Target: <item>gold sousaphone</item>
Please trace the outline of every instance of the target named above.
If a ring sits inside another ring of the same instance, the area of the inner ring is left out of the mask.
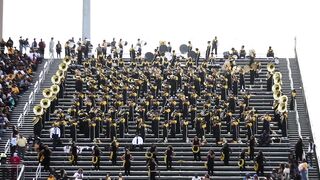
[[[58,94],[60,90],[60,89],[59,85],[54,84],[54,86],[53,84],[50,88],[53,94]]]
[[[46,98],[50,98],[52,96],[52,92],[50,88],[45,88],[42,93],[44,94],[42,95]]]
[[[51,100],[47,98],[43,98],[45,99],[41,99],[40,103],[41,107],[45,109],[49,108],[51,104]]]
[[[66,63],[62,62],[59,66],[59,70],[66,71],[68,67],[68,65]]]
[[[51,82],[54,84],[60,84],[61,82],[61,77],[57,75],[53,75],[51,78]]]
[[[33,111],[36,116],[40,116],[43,115],[44,112],[42,107],[40,105],[36,105],[35,107],[34,105]]]
[[[274,64],[270,62],[270,63],[267,64],[267,70],[271,73],[273,73],[275,70],[275,65]]]

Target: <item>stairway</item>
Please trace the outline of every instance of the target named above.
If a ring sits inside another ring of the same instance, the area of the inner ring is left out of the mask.
[[[53,60],[51,64],[48,72],[45,76],[45,78],[42,84],[41,84],[39,92],[35,95],[35,99],[33,104],[30,107],[30,112],[26,114],[23,125],[19,129],[20,134],[27,138],[31,135],[32,137],[33,135],[33,130],[32,119],[34,115],[32,110],[33,106],[39,103],[43,96],[42,97],[42,92],[43,88],[51,86],[51,79],[50,81],[51,76],[55,73],[59,64],[60,60]],[[38,80],[40,73],[44,68],[44,65],[46,61],[45,59],[41,65],[39,65],[38,69],[34,74],[33,79],[34,77],[33,84],[26,92],[23,93],[19,99],[17,106],[16,106],[11,115],[11,121],[12,125],[17,125],[19,116],[23,113],[25,104],[29,101],[29,96],[32,91],[33,93],[34,87],[34,83]],[[5,144],[10,137],[12,132],[11,128],[4,133],[2,140],[0,144],[1,152],[5,151],[4,150]]]
[[[220,161],[220,153],[221,145],[215,145],[212,134],[207,134],[206,137],[208,144],[201,148],[202,161],[193,161],[193,155],[191,151],[191,144],[182,142],[180,133],[174,138],[169,138],[167,143],[161,142],[162,136],[160,132],[160,139],[153,138],[153,135],[147,133],[145,143],[145,147],[143,151],[136,150],[132,152],[134,159],[132,163],[131,176],[126,177],[126,179],[147,179],[147,169],[145,163],[145,151],[154,143],[157,147],[157,154],[159,161],[160,179],[191,179],[196,173],[200,176],[204,175],[207,171],[204,167],[204,160],[209,149],[213,149],[216,155],[213,179],[240,179],[244,177],[246,173],[254,174],[253,167],[253,161],[247,161],[247,170],[241,172],[237,165],[239,155],[242,149],[248,146],[244,143],[230,143],[232,151],[229,166],[224,166],[222,161]],[[68,160],[68,156],[64,151],[62,147],[70,144],[69,128],[66,128],[66,137],[61,139],[64,145],[56,148],[51,157],[51,167],[58,169],[65,169],[70,177],[74,174],[79,167],[84,168],[85,179],[103,179],[107,173],[114,177],[118,176],[119,171],[123,173],[122,162],[120,162],[119,156],[123,154],[123,147],[131,145],[131,141],[134,136],[136,127],[135,122],[129,122],[129,134],[122,138],[117,138],[120,145],[120,150],[118,155],[118,161],[116,166],[112,166],[108,158],[110,153],[108,149],[110,143],[110,139],[101,134],[101,143],[97,145],[102,149],[101,171],[94,171],[91,162],[91,148],[85,148],[80,156],[77,166],[71,166]],[[267,59],[258,59],[262,64],[263,70],[259,78],[256,78],[255,84],[251,86],[251,91],[252,97],[249,103],[261,114],[269,113],[272,114],[273,110],[271,109],[273,100],[272,93],[266,91],[266,68],[268,61]],[[270,173],[273,168],[278,168],[280,163],[286,163],[292,145],[291,141],[284,140],[280,143],[273,143],[267,147],[256,147],[256,153],[262,149],[267,160],[265,167],[265,173]],[[72,96],[74,92],[74,82],[73,75],[68,71],[66,79],[66,86],[64,94],[64,98],[60,98],[56,108],[62,108],[65,113],[72,103]],[[25,179],[32,179],[35,175],[35,171],[38,165],[37,156],[37,152],[28,152],[25,157],[26,172],[25,173]],[[163,154],[168,144],[172,145],[176,155],[173,162],[173,170],[169,171],[165,171],[165,165],[163,161]],[[51,121],[47,121],[41,137],[43,143],[52,147],[52,143],[49,137],[49,131],[52,121],[56,118],[55,114],[51,114]],[[78,138],[77,145],[83,147],[92,147],[94,144],[82,134],[78,134]],[[226,133],[226,125],[222,121],[222,138],[231,139],[231,136]],[[240,136],[243,141],[245,138],[245,133],[244,122],[240,122]],[[191,139],[195,136],[196,132],[189,127],[188,137]],[[248,60],[238,60],[237,64],[242,65],[248,64]],[[279,66],[282,73],[285,65],[282,59]],[[271,130],[277,130],[278,128],[276,123],[272,122]],[[262,130],[262,122],[257,123],[259,127],[258,135]],[[288,82],[288,75],[284,73],[284,83]],[[248,80],[250,76],[246,75],[247,90],[249,89]],[[48,173],[44,172],[41,179],[46,179]],[[51,80],[46,80],[47,84],[51,85]],[[35,101],[37,102],[41,99],[42,95],[41,93],[39,99]],[[276,137],[281,136],[277,131]],[[221,65],[224,62],[217,62]],[[235,116],[238,112],[238,107],[235,114]],[[33,113],[29,113],[31,118]],[[51,77],[49,72],[48,78]],[[125,62],[128,63],[128,58]],[[289,136],[291,139],[291,132]]]
[[[309,118],[306,107],[304,94],[302,85],[302,81],[299,67],[297,59],[293,58],[289,58],[290,64],[291,72],[293,83],[293,87],[297,92],[296,100],[297,104],[297,108],[298,112],[301,131],[301,135],[303,139],[304,147],[304,151],[307,152],[308,150],[308,141],[306,137],[312,138],[312,130],[310,124]],[[288,132],[292,151],[294,149],[295,145],[299,137],[298,130],[298,126],[296,122],[296,111],[289,111]],[[281,72],[285,75],[283,80],[283,84],[282,88],[284,89],[284,93],[290,98],[290,92],[291,90],[289,76],[288,77],[289,71],[287,65],[287,59],[282,59],[280,65],[279,63],[279,68]],[[317,161],[314,153],[313,158],[313,168],[309,169],[309,179],[319,179],[319,174]]]

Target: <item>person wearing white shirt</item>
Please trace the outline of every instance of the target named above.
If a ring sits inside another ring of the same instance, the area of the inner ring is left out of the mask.
[[[60,136],[61,134],[60,129],[57,124],[53,124],[55,125],[50,129],[50,137],[53,141],[53,150],[55,150],[57,144],[58,144],[60,140]]]
[[[311,168],[313,165],[312,161],[313,157],[313,154],[315,149],[315,145],[311,138],[309,138],[309,142],[308,149],[306,156],[307,161],[310,165]]]
[[[136,146],[139,146],[139,149],[142,150],[143,150],[143,141],[142,137],[141,137],[138,135],[137,135],[133,138],[132,142],[132,146],[133,144],[132,150],[135,150]]]
[[[82,180],[84,177],[82,168],[78,169],[78,171],[72,176],[76,179],[74,180]]]
[[[54,46],[55,48],[54,38],[52,37],[50,42],[49,45],[49,54],[50,58],[54,58]]]
[[[197,176],[199,175],[194,175],[196,176],[192,177],[192,180],[201,180],[201,177]]]

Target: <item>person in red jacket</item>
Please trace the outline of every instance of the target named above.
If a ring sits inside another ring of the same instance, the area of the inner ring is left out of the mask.
[[[9,161],[12,166],[13,164],[13,166],[11,170],[11,179],[16,179],[17,171],[17,166],[21,163],[21,159],[18,155],[17,153],[14,153],[12,157],[11,156]]]

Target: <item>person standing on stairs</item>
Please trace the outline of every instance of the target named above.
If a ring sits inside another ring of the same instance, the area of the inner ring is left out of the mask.
[[[51,157],[52,153],[48,146],[49,145],[45,145],[43,150],[40,153],[41,157],[40,155],[40,161],[41,163],[44,167],[44,171],[50,171],[51,169],[50,170]]]
[[[119,143],[117,141],[115,137],[114,138],[114,139],[111,144],[110,151],[111,149],[110,156],[110,160],[112,161],[112,165],[116,165],[117,161],[117,151],[119,147]]]
[[[92,161],[94,168],[94,170],[100,170],[100,162],[101,158],[100,156],[101,152],[98,146],[96,145],[95,145],[92,152]]]
[[[211,149],[210,149],[207,156],[207,162],[206,162],[208,174],[209,175],[213,176],[214,172],[213,174],[214,166],[215,154],[213,150]]]
[[[125,172],[124,171],[125,176],[129,176],[130,174],[131,164],[131,160],[132,162],[133,158],[128,148],[127,149],[126,147],[125,152],[121,157],[122,162],[123,160],[123,165]]]
[[[303,159],[302,160],[303,153],[303,149],[304,145],[302,141],[302,138],[299,138],[295,146],[295,150],[296,160],[299,161],[299,160],[302,161]]]
[[[57,123],[54,123],[52,128],[50,130],[50,137],[53,141],[53,150],[55,150],[57,145],[60,141],[60,134],[61,136],[60,132],[60,128],[59,128]]]
[[[229,165],[229,161],[230,157],[231,149],[228,144],[227,141],[223,146],[221,150],[221,153],[224,155],[220,155],[224,158],[220,158],[224,161],[224,165],[226,166]]]
[[[261,150],[260,150],[257,156],[256,155],[256,160],[255,160],[257,165],[258,165],[256,169],[256,172],[259,176],[259,171],[261,176],[262,175],[263,177],[264,173],[264,164],[266,161],[264,156]]]
[[[165,158],[164,158],[166,165],[167,170],[171,170],[172,168],[172,162],[174,154],[174,151],[171,145],[170,144],[167,148],[167,151],[166,149],[164,156],[165,154]]]

